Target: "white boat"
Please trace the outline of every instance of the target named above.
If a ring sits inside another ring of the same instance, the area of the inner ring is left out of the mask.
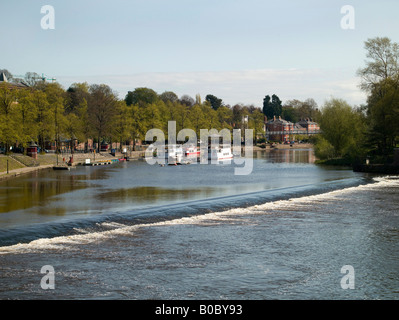
[[[191,145],[184,148],[184,154],[187,159],[189,159],[196,158],[200,156],[200,150],[195,145]]]
[[[183,150],[182,145],[168,145],[166,151],[165,156],[167,160],[168,164],[179,164],[182,162],[183,156]]]
[[[211,147],[208,150],[208,160],[213,160],[220,161],[233,159],[233,155],[231,151],[231,146],[225,145],[221,145],[223,146]]]

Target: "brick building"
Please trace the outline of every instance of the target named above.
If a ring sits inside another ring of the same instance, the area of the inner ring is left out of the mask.
[[[265,118],[266,139],[274,141],[287,142],[292,141],[295,135],[307,135],[316,134],[320,132],[320,128],[318,124],[310,119],[301,119],[301,121],[294,123],[285,120],[280,117],[275,117],[268,121]]]

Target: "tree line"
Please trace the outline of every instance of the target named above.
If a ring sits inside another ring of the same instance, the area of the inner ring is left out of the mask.
[[[194,99],[186,94],[179,98],[175,93],[170,91],[159,94],[149,88],[138,88],[128,92],[124,99],[119,99],[116,93],[108,85],[102,84],[74,83],[66,91],[58,82],[46,82],[37,77],[32,73],[27,73],[26,81],[30,84],[24,88],[14,86],[22,80],[15,79],[8,70],[2,69],[9,81],[0,83],[0,143],[8,152],[10,146],[28,147],[34,141],[44,150],[46,141],[56,141],[59,146],[61,141],[71,141],[75,139],[82,142],[92,139],[100,145],[101,141],[112,142],[120,142],[121,146],[129,141],[144,140],[146,132],[152,128],[158,128],[167,133],[168,121],[176,121],[176,127],[178,131],[184,128],[192,129],[200,136],[200,129],[226,129],[241,128],[243,117],[249,116],[245,128],[253,129],[257,133],[262,133],[264,116],[261,109],[248,105],[237,104],[232,107],[224,104],[222,100],[212,95],[207,95],[203,102],[199,94]]]

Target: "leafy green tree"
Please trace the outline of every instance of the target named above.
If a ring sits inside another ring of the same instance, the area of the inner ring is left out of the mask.
[[[68,88],[66,92],[65,111],[66,113],[75,112],[76,110],[77,109],[83,105],[87,104],[87,102],[89,95],[89,86],[87,82],[83,82],[85,83],[74,83]]]
[[[131,132],[131,123],[129,120],[131,105],[129,108],[126,104],[125,101],[121,100],[123,101],[117,101],[116,106],[116,112],[113,127],[113,135],[116,136],[120,144],[120,148],[122,148],[123,144],[127,141],[130,136]]]
[[[206,125],[206,120],[203,112],[200,105],[196,103],[190,110],[189,119],[190,117],[190,123],[192,124],[192,128],[196,133],[198,138],[199,136],[200,138],[200,129],[205,129],[207,124]]]
[[[141,88],[137,88],[133,91],[129,91],[125,97],[125,101],[128,106],[133,105],[131,104],[142,106],[149,104],[156,103],[159,98],[157,93],[153,90],[149,88],[143,87],[139,87]]]
[[[323,138],[316,141],[316,155],[320,157],[324,156],[341,158],[345,157],[354,159],[353,158],[360,155],[362,151],[361,147],[363,135],[365,129],[364,120],[361,114],[354,109],[346,102],[340,99],[332,99],[327,101],[322,109],[319,121],[322,132],[321,137]],[[318,150],[323,150],[323,155],[321,152],[317,154]]]
[[[254,139],[255,144],[256,146],[258,136],[265,133],[264,130],[264,115],[262,111],[258,108],[257,108],[250,114],[249,119],[249,128],[254,130],[254,135],[253,133]]]
[[[33,102],[33,96],[31,90],[24,89],[18,91],[18,102],[15,107],[16,114],[15,115],[15,120],[19,125],[17,126],[18,134],[18,144],[24,148],[28,147],[32,141],[37,141],[38,130],[38,126],[36,122],[37,110],[36,106]]]
[[[18,102],[18,91],[14,89],[8,83],[4,83],[0,85],[0,135],[4,144],[6,152],[8,152],[11,145],[15,143],[18,139],[18,128],[15,117],[15,112],[16,106]]]
[[[137,140],[144,140],[147,131],[147,127],[144,114],[141,109],[138,105],[131,105],[130,108],[130,124],[131,136],[133,140],[133,150],[135,150]]]
[[[215,96],[211,94],[208,94],[205,99],[205,100],[209,102],[212,108],[212,109],[217,110],[223,105],[223,103],[222,99],[218,98]]]
[[[109,86],[103,84],[99,85],[95,84],[90,86],[89,91],[90,94],[88,102],[88,106],[89,120],[93,131],[97,138],[98,144],[98,153],[100,150],[100,145],[101,141],[107,137],[112,130],[112,125],[114,122],[114,118],[116,114],[116,104],[117,102],[116,95]]]
[[[65,98],[66,96],[65,91],[60,84],[56,83],[44,83],[39,87],[44,91],[48,103],[48,107],[50,112],[50,117],[53,128],[54,129],[49,131],[54,133],[54,137],[49,140],[53,140],[55,136],[58,148],[60,147],[61,143],[61,139],[65,130],[66,123],[64,106],[65,104]]]
[[[368,116],[369,130],[367,134],[367,144],[371,152],[382,155],[388,155],[392,153],[396,143],[396,139],[399,135],[399,87],[398,82],[389,78],[375,85],[368,98]]]
[[[219,122],[220,123],[219,128],[220,129],[226,128],[230,130],[232,128],[232,124],[233,114],[232,109],[231,109],[226,106],[221,106],[216,110]]]

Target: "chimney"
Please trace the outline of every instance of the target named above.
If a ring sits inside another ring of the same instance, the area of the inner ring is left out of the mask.
[[[274,116],[273,120],[276,121],[276,116]]]

